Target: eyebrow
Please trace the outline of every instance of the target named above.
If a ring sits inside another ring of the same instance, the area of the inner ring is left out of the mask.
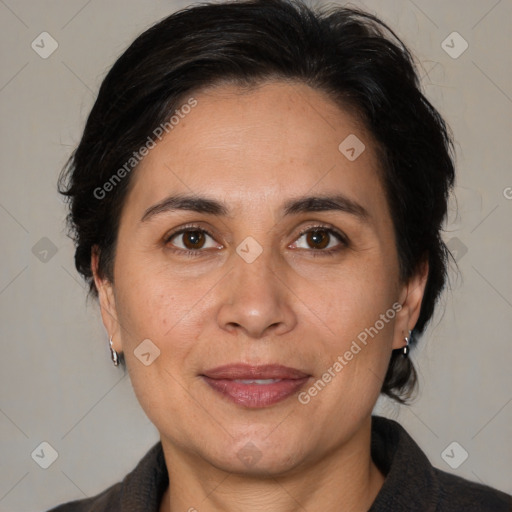
[[[339,211],[353,215],[362,221],[368,221],[369,213],[363,206],[341,194],[334,195],[305,196],[288,200],[283,207],[283,212],[285,216],[303,213],[329,211]],[[216,200],[204,197],[193,195],[172,195],[145,210],[140,222],[145,222],[158,215],[167,212],[179,210],[185,210],[217,216],[228,216],[230,212],[225,204]]]
[[[197,196],[174,195],[166,198],[146,210],[141,219],[141,222],[146,221],[161,213],[179,210],[185,210],[219,216],[227,216],[229,212],[226,206],[215,200]]]
[[[353,215],[363,221],[367,221],[369,217],[369,213],[363,206],[341,194],[334,195],[308,196],[287,201],[284,206],[284,214],[287,215],[302,213],[328,211],[339,211]]]

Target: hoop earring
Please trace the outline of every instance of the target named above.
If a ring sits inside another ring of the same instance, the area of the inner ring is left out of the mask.
[[[411,337],[412,331],[409,331],[409,336],[404,338],[406,343],[407,344],[403,347],[403,351],[402,353],[403,357],[408,357],[409,351],[409,344]]]
[[[119,355],[115,349],[113,347],[112,336],[110,336],[109,342],[111,357],[113,363],[116,368],[119,364],[119,360],[120,361]]]

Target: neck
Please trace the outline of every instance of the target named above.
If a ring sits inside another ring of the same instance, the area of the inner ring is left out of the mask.
[[[177,510],[219,512],[232,512],[236,511],[253,512],[271,510],[275,512],[291,512],[307,510],[313,512],[331,510],[366,512],[371,506],[384,482],[385,478],[372,461],[370,452],[371,430],[371,417],[351,439],[328,454],[310,463],[304,462],[284,474],[272,474],[269,468],[263,475],[232,473],[218,468],[198,457],[182,452],[174,445],[161,439],[169,475],[170,485],[163,497],[160,512],[173,512]]]

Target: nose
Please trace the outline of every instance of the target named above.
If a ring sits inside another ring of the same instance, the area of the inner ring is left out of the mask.
[[[254,261],[249,263],[236,253],[232,255],[234,267],[227,277],[227,282],[223,290],[217,321],[221,328],[231,333],[243,332],[247,337],[257,339],[271,335],[275,336],[284,334],[294,328],[298,322],[293,306],[293,293],[287,283],[285,265],[280,265],[270,251],[264,249],[260,256]]]

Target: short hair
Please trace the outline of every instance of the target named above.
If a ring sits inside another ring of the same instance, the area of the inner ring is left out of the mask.
[[[91,268],[91,249],[99,247],[98,274],[111,280],[120,216],[134,172],[120,173],[122,168],[145,143],[157,127],[163,124],[186,97],[210,86],[229,84],[250,88],[274,80],[302,83],[325,93],[340,107],[355,114],[373,138],[381,167],[380,172],[394,227],[399,261],[400,279],[407,280],[427,261],[429,272],[420,313],[409,343],[413,346],[431,317],[446,280],[449,252],[441,237],[442,224],[446,216],[448,197],[454,182],[453,143],[446,123],[422,92],[411,53],[393,31],[375,16],[355,8],[335,6],[312,8],[297,0],[250,0],[246,1],[198,4],[174,13],[143,32],[117,60],[103,81],[78,146],[62,171],[58,188],[69,200],[68,227],[75,244],[75,266],[89,284],[91,296],[97,295]],[[417,376],[412,361],[393,350],[381,392],[405,404],[416,384]]]

